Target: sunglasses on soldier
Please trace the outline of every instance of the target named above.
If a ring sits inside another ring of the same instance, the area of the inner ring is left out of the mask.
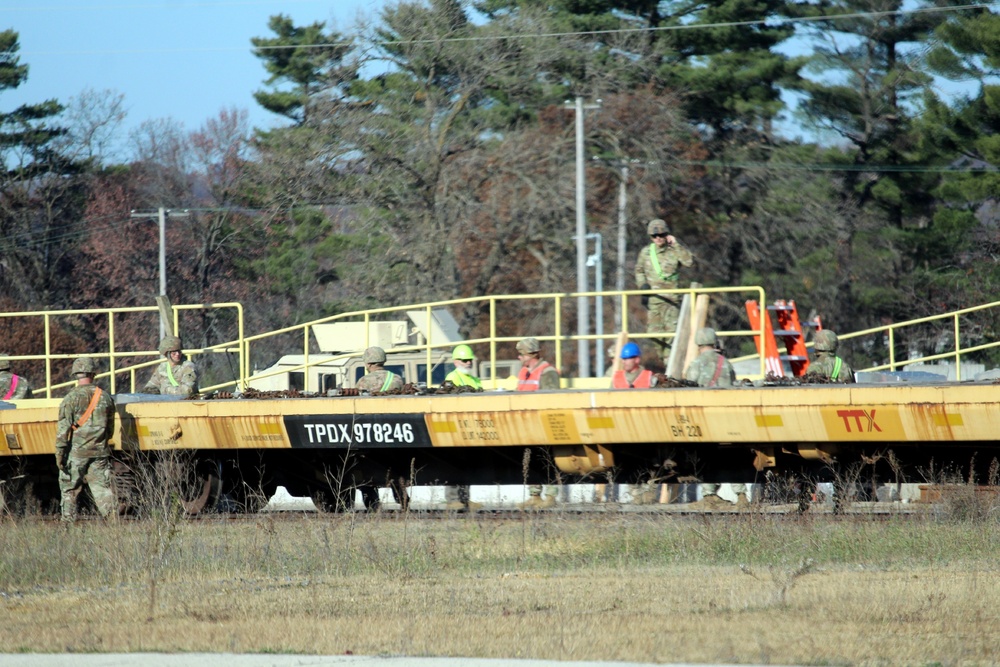
[[[658,233],[654,234],[651,234],[650,237],[654,239],[657,238],[665,238],[669,235],[665,233]]]

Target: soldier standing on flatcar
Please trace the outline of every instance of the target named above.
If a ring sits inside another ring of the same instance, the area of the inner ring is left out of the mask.
[[[691,267],[693,263],[693,254],[672,235],[665,221],[661,219],[653,219],[646,228],[651,240],[650,245],[640,251],[636,261],[635,274],[636,285],[641,289],[677,289],[680,267]],[[670,333],[675,332],[679,315],[679,301],[674,295],[656,294],[642,300],[648,309],[647,322],[647,333]],[[654,339],[666,366],[669,357],[673,339]]]
[[[834,383],[855,383],[855,375],[851,366],[843,359],[835,354],[840,344],[837,335],[831,330],[823,330],[816,332],[814,340],[815,359],[809,364],[808,375],[815,375],[825,378]]]
[[[29,381],[25,378],[12,373],[10,370],[10,359],[5,355],[0,355],[0,399],[4,401],[18,399],[31,398],[32,394],[32,389]]]
[[[189,360],[184,359],[181,339],[176,336],[165,336],[160,343],[159,352],[166,359],[156,366],[150,378],[143,389],[144,393],[186,397],[198,393],[197,374],[194,364]]]
[[[371,392],[385,392],[402,389],[403,385],[402,377],[383,368],[387,358],[384,348],[373,346],[366,349],[363,356],[367,374],[357,382],[356,388],[362,391]]]

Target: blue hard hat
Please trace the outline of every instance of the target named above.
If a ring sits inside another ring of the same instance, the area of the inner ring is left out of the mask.
[[[641,353],[639,346],[636,344],[631,342],[624,345],[621,350],[620,357],[624,359],[640,357]]]

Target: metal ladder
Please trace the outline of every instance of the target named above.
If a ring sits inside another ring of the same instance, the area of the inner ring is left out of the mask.
[[[763,318],[763,351],[767,372],[778,377],[792,376],[800,377],[806,374],[810,363],[806,346],[803,326],[814,328],[819,331],[822,327],[819,318],[803,324],[800,320],[794,300],[778,300],[766,307],[768,315]],[[755,327],[761,323],[760,306],[756,300],[747,300],[745,305],[751,326]],[[762,352],[762,339],[758,335],[755,339],[758,353]],[[783,340],[785,353],[779,353],[778,339]],[[777,328],[773,327],[770,313],[774,312],[777,322]]]

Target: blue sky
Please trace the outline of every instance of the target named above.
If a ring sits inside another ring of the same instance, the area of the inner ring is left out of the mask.
[[[267,127],[282,123],[282,119],[258,107],[251,94],[262,87],[266,74],[261,61],[251,54],[250,38],[274,36],[267,28],[268,17],[279,13],[289,15],[297,26],[323,20],[329,28],[347,31],[360,15],[372,16],[387,0],[0,0],[0,30],[11,28],[20,33],[21,63],[29,66],[28,80],[14,91],[0,92],[0,110],[9,111],[20,105],[54,98],[64,103],[88,89],[124,94],[128,111],[127,130],[147,120],[171,117],[193,131],[224,108],[247,109],[254,126]]]

